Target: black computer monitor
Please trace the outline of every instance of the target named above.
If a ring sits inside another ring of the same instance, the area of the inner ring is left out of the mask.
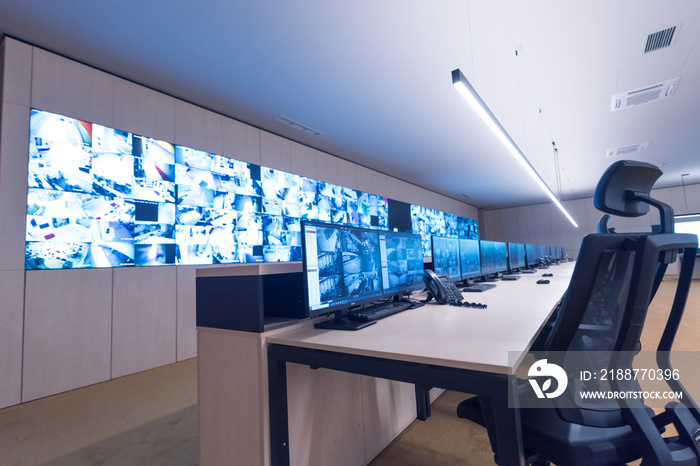
[[[519,271],[521,269],[526,267],[525,254],[525,245],[521,243],[508,243],[508,250],[509,268],[511,273]]]
[[[495,243],[492,241],[480,240],[480,252],[481,266],[482,276],[486,278],[497,273],[498,272],[496,264],[496,254]]]
[[[381,273],[381,257],[378,231],[349,226],[311,222],[302,222],[303,265],[306,309],[310,318],[334,312],[335,320],[326,321],[315,325],[322,328],[340,328],[349,324],[345,319],[350,308],[383,297]]]
[[[419,234],[379,231],[382,272],[382,278],[384,297],[400,296],[424,288],[424,282],[423,278],[424,272],[421,238]]]
[[[494,254],[497,274],[503,273],[508,271],[507,252],[507,243],[503,242],[494,241]]]
[[[700,215],[696,216],[676,216],[674,220],[674,233],[682,233],[695,234],[700,240]],[[698,255],[700,255],[700,248],[698,251]]]
[[[556,247],[554,248],[553,249],[553,254],[554,258],[558,261],[563,261],[565,258],[565,248],[563,247]]]
[[[537,246],[530,244],[525,244],[526,254],[526,260],[527,268],[534,268],[538,267],[539,259],[537,248]]]
[[[459,242],[460,260],[461,278],[465,285],[469,286],[469,279],[477,278],[481,276],[481,265],[479,247],[479,241],[474,239],[460,238]]]
[[[537,245],[537,255],[541,265],[546,265],[548,253],[548,247],[546,246],[541,245]]]
[[[433,270],[438,275],[446,275],[448,279],[453,282],[461,279],[459,251],[459,242],[458,238],[451,238],[432,235],[431,243],[433,262]]]

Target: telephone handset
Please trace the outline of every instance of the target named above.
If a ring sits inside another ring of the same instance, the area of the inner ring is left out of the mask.
[[[437,275],[433,270],[427,269],[424,272],[424,281],[429,292],[427,301],[430,301],[433,297],[438,303],[445,304],[461,304],[463,298],[459,289],[443,275]]]

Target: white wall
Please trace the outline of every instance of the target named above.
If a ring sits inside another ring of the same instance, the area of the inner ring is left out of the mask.
[[[29,116],[31,107],[41,109],[285,171],[470,218],[478,217],[476,208],[275,135],[7,37],[0,48],[2,72],[0,127],[0,334],[0,408],[196,356],[194,292],[194,270],[192,266],[52,271],[24,271]]]
[[[479,211],[479,226],[481,237],[489,240],[559,246],[565,247],[569,257],[576,257],[583,237],[597,231],[597,224],[602,214],[593,206],[593,198],[561,202],[580,226],[576,229],[552,203],[486,211]],[[652,190],[652,197],[670,205],[676,214],[696,213],[700,212],[700,184],[685,186],[685,193],[682,186]],[[650,213],[644,216],[636,218],[611,217],[610,226],[615,228],[617,232],[631,232],[650,231],[653,224],[659,224],[659,216],[655,208],[651,208]]]

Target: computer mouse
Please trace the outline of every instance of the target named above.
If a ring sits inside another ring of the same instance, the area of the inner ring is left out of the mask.
[[[550,282],[550,280],[546,279],[541,279],[536,281],[537,284],[549,284]]]

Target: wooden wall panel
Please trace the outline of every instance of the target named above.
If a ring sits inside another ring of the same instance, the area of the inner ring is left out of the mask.
[[[22,402],[24,402],[110,379],[112,299],[112,269],[78,269],[54,271],[26,271],[25,306],[24,362]]]

